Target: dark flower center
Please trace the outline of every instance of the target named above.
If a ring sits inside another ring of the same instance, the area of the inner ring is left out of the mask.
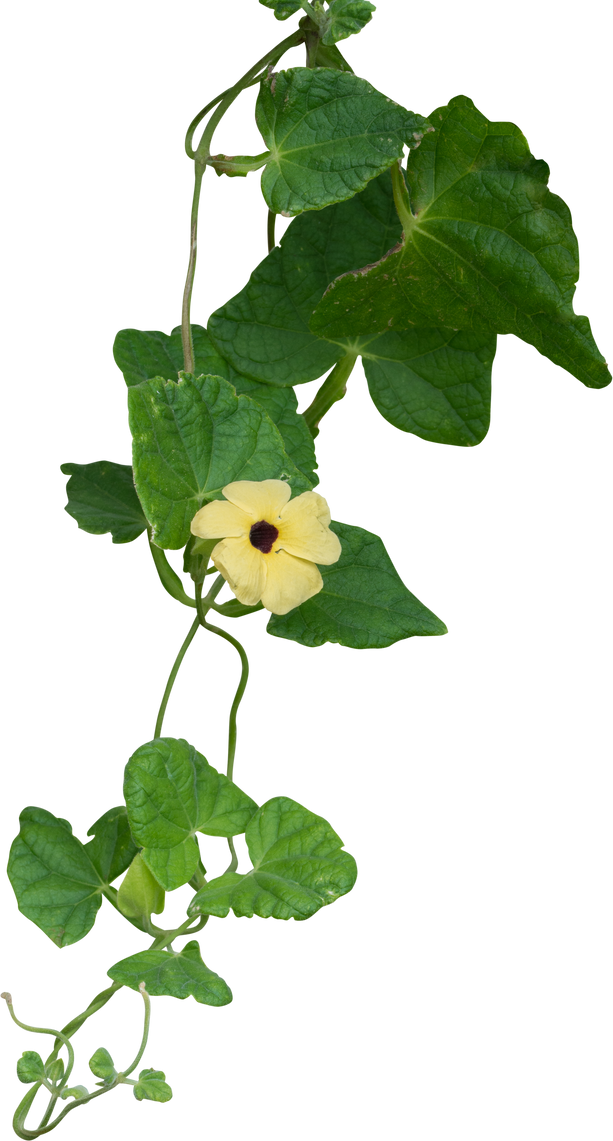
[[[271,549],[279,534],[278,529],[266,521],[262,520],[252,525],[249,535],[250,541],[252,545],[263,553],[270,553]]]

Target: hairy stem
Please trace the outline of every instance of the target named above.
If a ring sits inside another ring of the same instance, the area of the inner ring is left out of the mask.
[[[191,213],[190,232],[190,254],[188,268],[183,297],[181,326],[184,363],[185,372],[193,373],[195,369],[195,364],[193,342],[190,319],[191,300],[196,267],[198,214],[201,186],[206,166],[196,159],[195,164],[195,179]]]

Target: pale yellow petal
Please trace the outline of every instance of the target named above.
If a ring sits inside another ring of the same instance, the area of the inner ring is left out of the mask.
[[[261,557],[265,558],[267,575],[265,588],[261,596],[261,600],[265,608],[275,614],[284,615],[319,592],[323,586],[321,575],[314,563],[293,556],[284,551]]]
[[[295,556],[323,565],[333,564],[339,559],[341,552],[341,545],[337,536],[329,529],[328,524],[330,518],[327,503],[321,496],[313,492],[306,492],[287,503],[281,514],[281,520],[278,525],[279,535],[275,548],[280,548]]]
[[[223,576],[239,601],[245,605],[254,605],[261,600],[266,581],[265,557],[250,543],[248,538],[229,538],[223,540],[212,550],[211,560]]]
[[[203,506],[196,514],[191,524],[191,533],[203,539],[225,538],[230,536],[237,537],[248,534],[252,521],[248,515],[233,504],[226,501],[212,501]]]
[[[248,514],[251,518],[252,522],[264,520],[276,525],[280,513],[290,497],[291,491],[289,484],[283,480],[270,479],[262,481],[237,481],[228,485],[222,489],[226,499]]]

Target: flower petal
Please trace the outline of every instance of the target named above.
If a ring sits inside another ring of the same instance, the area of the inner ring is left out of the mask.
[[[253,522],[263,520],[273,523],[277,520],[282,509],[289,499],[291,494],[291,490],[289,484],[282,480],[270,479],[262,481],[249,481],[245,480],[233,482],[222,489],[226,499],[248,514]]]
[[[203,506],[196,514],[191,524],[191,533],[199,537],[205,539],[225,538],[229,536],[237,537],[248,534],[253,521],[248,515],[233,504],[226,501],[212,501]]]
[[[248,538],[229,538],[223,540],[212,550],[211,560],[223,576],[239,601],[245,605],[252,606],[261,600],[267,577],[265,559],[261,552],[251,545]]]
[[[283,509],[278,527],[279,537],[275,546],[295,556],[323,565],[330,565],[338,560],[342,550],[339,538],[327,527],[330,517],[327,502],[315,492],[305,492],[289,502]]]
[[[264,607],[275,614],[284,615],[320,591],[324,585],[320,572],[313,562],[297,558],[283,551],[262,557],[266,560],[267,579],[261,598]]]

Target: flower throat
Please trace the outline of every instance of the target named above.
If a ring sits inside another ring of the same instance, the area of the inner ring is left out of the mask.
[[[279,534],[278,528],[264,520],[262,520],[252,525],[249,535],[250,541],[252,545],[263,553],[270,553],[271,549]]]

